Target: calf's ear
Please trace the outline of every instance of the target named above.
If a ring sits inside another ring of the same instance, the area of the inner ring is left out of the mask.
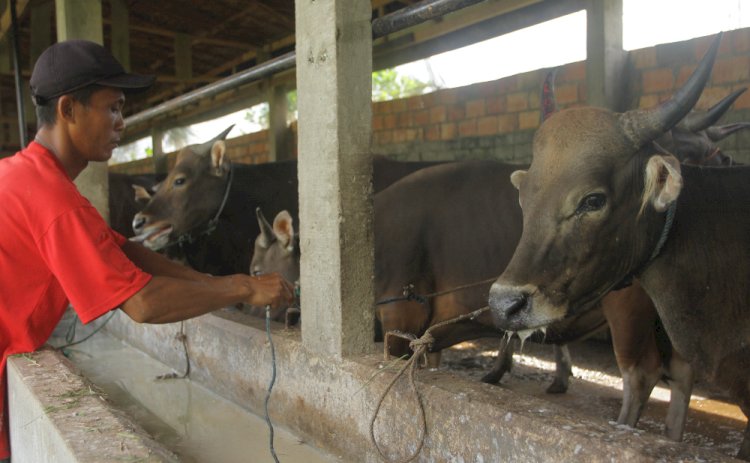
[[[224,159],[226,152],[226,146],[224,140],[217,140],[212,146],[210,151],[212,171],[214,175],[219,176],[223,176],[223,169]]]
[[[678,160],[672,155],[654,155],[648,160],[645,171],[645,182],[641,208],[641,212],[644,210],[647,204],[651,204],[657,212],[664,212],[672,202],[677,200],[683,186],[680,164]]]
[[[283,247],[289,251],[293,250],[293,237],[294,235],[293,220],[288,211],[284,210],[278,213],[274,220],[273,229],[276,238],[283,246]]]
[[[140,185],[133,184],[131,185],[134,190],[134,197],[136,202],[146,202],[151,199],[151,195],[147,189]]]

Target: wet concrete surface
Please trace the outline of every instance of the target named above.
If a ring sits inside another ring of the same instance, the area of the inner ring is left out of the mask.
[[[186,463],[229,463],[255,461],[272,461],[269,443],[269,430],[264,418],[255,415],[188,379],[157,380],[156,376],[173,373],[169,367],[102,331],[83,343],[65,350],[68,357],[82,372],[85,376],[106,394],[107,399],[130,416],[160,443],[175,453]],[[286,462],[318,463],[340,461],[335,458],[307,445],[280,426],[274,425],[274,447],[279,460]]]
[[[573,374],[567,394],[547,394],[545,390],[553,380],[554,362],[552,346],[526,342],[521,352],[515,355],[513,370],[500,381],[499,387],[505,388],[570,408],[588,416],[609,421],[613,427],[621,406],[622,392],[622,383],[611,347],[606,341],[590,340],[569,345],[573,364]],[[710,449],[733,457],[739,448],[746,422],[744,414],[722,392],[699,380],[694,387],[684,438],[685,442]],[[460,344],[443,351],[441,369],[478,381],[490,368],[499,344],[498,339],[481,339]],[[661,382],[655,389],[636,428],[657,435],[662,435],[669,397],[669,392],[666,383]]]

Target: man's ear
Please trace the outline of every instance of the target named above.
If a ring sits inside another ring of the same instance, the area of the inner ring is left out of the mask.
[[[57,102],[56,111],[58,119],[67,121],[68,122],[75,122],[74,112],[74,108],[75,102],[71,95],[63,95],[58,98]]]
[[[644,189],[642,201],[641,212],[645,209],[646,205],[650,203],[658,213],[665,211],[672,202],[676,201],[681,191],[683,185],[680,164],[678,160],[672,155],[654,155],[648,161],[646,166],[645,175]]]

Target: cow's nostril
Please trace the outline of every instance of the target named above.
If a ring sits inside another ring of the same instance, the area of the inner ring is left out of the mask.
[[[146,221],[145,217],[138,215],[136,215],[133,220],[132,225],[133,231],[137,234],[139,233],[144,226],[146,222]]]
[[[506,320],[514,316],[528,306],[528,293],[510,288],[493,288],[490,294],[489,304],[493,312],[502,319]]]

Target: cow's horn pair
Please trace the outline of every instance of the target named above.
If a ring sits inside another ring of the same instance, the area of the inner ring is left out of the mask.
[[[724,98],[708,110],[700,112],[692,112],[685,117],[678,125],[680,127],[690,132],[696,132],[707,129],[715,124],[726,112],[741,94],[745,92],[748,88],[740,88]]]
[[[215,142],[220,140],[224,140],[228,134],[233,128],[235,124],[232,124],[212,139],[199,145],[196,151],[198,153],[210,153],[212,147]]]
[[[651,109],[627,111],[620,116],[620,125],[625,134],[637,148],[640,148],[677,124],[691,110],[698,100],[709,77],[722,35],[718,33],[710,48],[684,86],[677,91],[671,99]]]

